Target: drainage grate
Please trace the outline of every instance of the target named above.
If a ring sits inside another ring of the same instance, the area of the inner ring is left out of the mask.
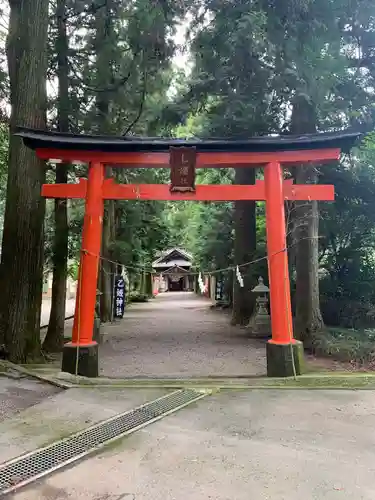
[[[189,389],[179,390],[127,412],[100,423],[60,441],[17,458],[0,465],[0,496],[10,492],[81,458],[96,450],[109,442],[139,429],[187,405],[204,397],[207,393]]]

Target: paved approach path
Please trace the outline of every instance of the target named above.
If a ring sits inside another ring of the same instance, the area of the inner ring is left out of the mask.
[[[115,324],[101,325],[106,339],[100,349],[100,365],[101,375],[113,377],[157,377],[234,376],[264,375],[266,371],[265,344],[248,338],[245,328],[234,327],[230,325],[230,317],[223,312],[210,309],[211,302],[192,293],[178,292],[167,292],[159,295],[148,303],[131,305],[125,313],[123,320]]]
[[[246,391],[218,392],[157,422],[110,446],[97,455],[43,479],[9,497],[15,500],[294,500],[375,500],[375,433],[375,400],[373,391],[271,390]],[[67,428],[72,432],[93,422],[160,396],[160,391],[112,390],[70,389],[0,425],[0,457],[6,459],[65,434]]]

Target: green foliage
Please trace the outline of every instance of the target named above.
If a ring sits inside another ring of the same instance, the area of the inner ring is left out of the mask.
[[[375,360],[375,353],[374,342],[375,332],[373,329],[361,330],[338,328],[331,328],[316,335],[314,339],[313,347],[315,354],[322,356],[329,357],[344,362],[349,362],[355,365],[370,367],[372,368]]]
[[[68,275],[71,279],[75,281],[78,280],[79,268],[78,264],[76,261],[72,261],[74,262],[69,263],[68,268]]]
[[[191,77],[190,88],[187,97],[191,103],[196,103],[197,109],[204,110],[204,126],[200,135],[214,137],[231,137],[244,138],[254,135],[266,134],[278,129],[275,119],[279,113],[281,102],[274,91],[274,72],[270,63],[272,58],[271,49],[267,35],[267,19],[265,11],[259,8],[257,2],[246,0],[235,5],[225,0],[203,2],[207,10],[205,18],[198,16],[193,24],[193,37],[191,45],[194,59],[194,65]],[[206,24],[209,16],[210,22]]]
[[[130,303],[145,303],[149,301],[149,297],[147,295],[135,292],[133,292],[129,294],[129,298],[128,299]]]
[[[362,148],[354,152],[351,161],[344,162],[335,168],[325,168],[322,181],[335,184],[336,197],[334,203],[321,204],[321,219],[320,260],[322,275],[321,285],[322,301],[322,310],[328,324],[355,328],[373,323],[374,319],[371,313],[375,303],[375,290],[373,286],[375,275],[375,176],[374,166],[370,163],[371,155],[371,148],[368,137]]]
[[[83,0],[67,0],[67,24],[69,35],[69,103],[70,127],[73,132],[102,133],[118,135],[157,135],[161,133],[163,125],[159,118],[168,99],[167,94],[174,74],[170,62],[174,50],[173,35],[180,7],[171,2],[157,3],[147,0],[137,0],[133,2],[117,0],[87,2]],[[169,232],[164,222],[162,204],[155,202],[144,202],[131,201],[115,203],[116,220],[115,239],[110,247],[111,258],[130,266],[149,265],[157,251],[167,244]],[[84,205],[82,200],[72,200],[69,207],[69,257],[78,261],[79,257]],[[128,183],[163,183],[165,174],[152,169],[118,170],[114,174],[117,181]],[[56,18],[52,15],[50,26],[50,40],[49,51],[50,61],[49,76],[52,88],[57,72],[57,31]],[[50,269],[54,220],[51,205],[46,218],[46,267]],[[77,182],[79,177],[87,175],[86,169],[76,165],[70,174],[70,182]],[[56,97],[52,91],[50,102],[50,122],[53,127],[56,123]],[[49,183],[55,181],[51,171]]]
[[[316,115],[316,124],[319,130],[333,130],[350,125],[367,131],[374,128],[373,94],[375,70],[375,6],[370,1],[322,0],[298,0],[291,2],[246,0],[234,3],[223,0],[209,0],[196,3],[190,34],[193,67],[185,85],[180,84],[178,93],[167,113],[179,122],[173,133],[179,137],[244,137],[273,132],[286,133],[290,130],[291,106],[296,100],[307,102]],[[318,181],[336,186],[336,203],[321,203],[320,241],[321,299],[324,318],[328,324],[356,327],[373,323],[375,265],[374,256],[375,132],[367,136],[363,146],[339,165],[322,168]],[[198,266],[210,269],[233,265],[233,209],[230,204],[182,204],[167,208],[166,219],[175,241],[181,242],[194,254]],[[265,238],[264,204],[259,203],[257,209],[257,227],[258,255],[264,254]],[[233,182],[233,177],[217,170],[215,179],[200,174],[199,182]],[[314,127],[315,123],[307,123],[304,127]],[[175,115],[170,111],[174,104]]]

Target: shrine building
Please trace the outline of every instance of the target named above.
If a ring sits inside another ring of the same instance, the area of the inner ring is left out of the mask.
[[[159,257],[152,263],[154,287],[160,292],[173,291],[192,291],[194,287],[194,278],[190,273],[192,266],[192,255],[186,251],[179,248],[175,247],[164,251],[163,251]]]

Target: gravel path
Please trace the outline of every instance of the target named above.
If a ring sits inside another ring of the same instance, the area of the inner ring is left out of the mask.
[[[106,334],[106,340],[100,349],[100,363],[101,375],[113,377],[171,377],[238,376],[261,375],[266,374],[265,345],[257,341],[247,338],[246,329],[230,326],[228,314],[210,309],[211,302],[192,293],[178,292],[168,292],[145,304],[134,304],[126,312],[123,320],[115,324],[102,326],[102,330]]]

